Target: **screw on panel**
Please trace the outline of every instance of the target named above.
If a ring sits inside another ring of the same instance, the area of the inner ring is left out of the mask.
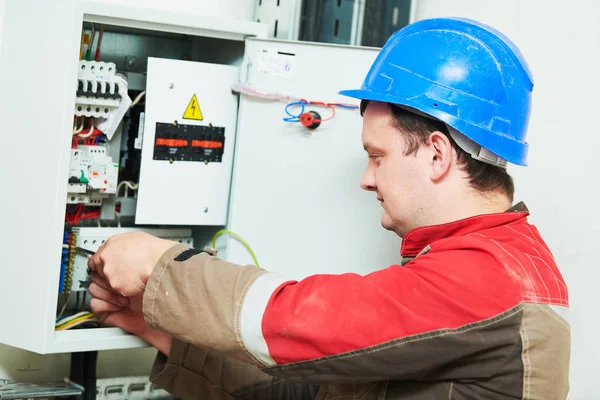
[[[208,213],[209,210],[208,207],[205,207],[204,209],[204,213]]]
[[[169,86],[170,89],[173,89],[174,88],[174,84],[172,83],[170,83]]]
[[[174,160],[175,159],[170,158],[172,159],[169,159],[169,163],[172,164],[173,164]]]
[[[125,61],[125,69],[128,71],[132,71],[135,69],[136,65],[136,57],[132,56],[126,56]],[[112,71],[112,68],[110,68],[109,71]]]

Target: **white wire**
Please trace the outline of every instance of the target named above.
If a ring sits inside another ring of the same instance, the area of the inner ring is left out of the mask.
[[[142,91],[134,100],[130,106],[130,108],[132,108],[142,99],[146,92],[147,91]]]
[[[87,311],[83,311],[81,312],[76,314],[62,319],[55,323],[55,326],[63,325],[65,323],[73,320],[82,316],[92,314],[91,312]]]
[[[81,122],[77,128],[74,128],[73,133],[73,135],[76,135],[83,131],[83,130],[85,123],[85,117],[81,117]]]
[[[90,129],[88,133],[86,134],[79,134],[79,137],[82,138],[86,138],[90,137],[93,133],[95,128],[94,123],[94,122],[93,118],[90,118]]]
[[[260,98],[267,99],[283,101],[299,101],[300,99],[294,96],[286,94],[272,93],[257,89],[242,83],[238,82],[233,85],[232,89],[234,92],[238,92],[247,95]]]
[[[116,193],[118,197],[122,187],[125,186],[125,196],[123,197],[128,197],[128,189],[131,189],[135,191],[138,189],[138,184],[128,181],[123,181],[117,186],[117,190]]]

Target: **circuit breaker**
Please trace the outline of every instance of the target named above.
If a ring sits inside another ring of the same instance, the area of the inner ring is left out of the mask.
[[[106,148],[101,146],[84,146],[86,145],[71,149],[71,156],[68,183],[67,204],[101,205],[103,200],[116,193],[118,177],[118,163],[115,163],[111,157],[106,154]]]
[[[234,66],[152,58],[148,59],[148,67],[141,169],[137,200],[136,223],[141,224],[198,225],[226,225],[232,168],[237,115],[238,97],[230,90],[239,78],[239,68]]]

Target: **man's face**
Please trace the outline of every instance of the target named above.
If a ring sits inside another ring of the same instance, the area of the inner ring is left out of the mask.
[[[385,229],[392,230],[402,237],[410,230],[420,225],[420,217],[428,200],[427,192],[429,180],[430,165],[427,161],[427,152],[417,151],[417,153],[405,156],[406,146],[400,132],[392,126],[392,115],[388,105],[376,102],[370,102],[364,114],[362,138],[363,145],[369,156],[367,168],[361,180],[361,188],[375,192],[383,208],[382,225]]]

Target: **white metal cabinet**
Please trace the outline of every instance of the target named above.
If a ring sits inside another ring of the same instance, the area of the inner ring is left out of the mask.
[[[0,342],[39,353],[50,353],[142,347],[147,344],[118,329],[108,328],[54,332],[64,214],[64,203],[69,154],[71,128],[81,24],[83,20],[142,29],[242,40],[252,36],[266,37],[266,25],[107,5],[100,1],[67,0],[58,2],[7,0],[2,60],[0,64],[0,118],[6,149],[0,172],[5,189],[0,201],[5,214],[4,233],[0,246],[3,256],[0,297],[5,322],[0,330]],[[399,261],[399,238],[380,227],[381,210],[373,195],[359,190],[359,179],[366,161],[360,140],[361,119],[357,111],[338,110],[336,118],[321,124],[312,137],[306,137],[300,124],[283,122],[285,104],[241,96],[227,227],[245,237],[255,249],[262,266],[290,278],[299,278],[315,273],[369,272]],[[247,39],[241,80],[266,91],[288,92],[298,96],[326,101],[350,101],[335,94],[340,90],[359,86],[378,50],[307,43],[280,42],[263,39]],[[237,242],[225,239],[219,242],[223,257],[235,262],[247,263],[247,255]],[[280,55],[293,62],[282,70],[277,59]],[[27,16],[28,24],[22,24],[23,16]],[[329,110],[319,110],[325,117]]]
[[[361,142],[362,119],[358,111],[338,109],[332,121],[324,121],[311,138],[307,137],[297,123],[283,122],[285,103],[268,101],[242,96],[238,125],[238,135],[229,219],[229,227],[251,243],[262,267],[291,279],[300,279],[310,274],[355,272],[364,274],[399,262],[399,237],[382,229],[380,223],[382,209],[374,194],[363,191],[358,184],[368,159]],[[358,104],[356,100],[337,95],[340,90],[359,87],[378,53],[377,49],[314,43],[290,42],[248,38],[245,61],[246,81],[255,88],[276,93],[290,93],[307,99]],[[242,264],[252,262],[244,248],[236,240],[229,240],[227,247],[229,259]],[[290,64],[290,68],[277,68],[277,54]],[[327,108],[309,108],[317,110],[325,120],[332,113]]]
[[[1,160],[0,176],[4,186],[0,202],[4,217],[2,223],[4,229],[0,246],[2,257],[0,284],[3,323],[0,329],[0,342],[39,353],[50,353],[142,347],[145,343],[116,328],[54,332],[60,270],[57,265],[61,253],[70,148],[72,122],[82,21],[87,21],[192,35],[242,40],[249,36],[266,36],[266,26],[257,23],[154,10],[146,8],[125,7],[100,1],[70,0],[55,1],[35,0],[6,0],[0,69],[0,117],[5,153]]]

